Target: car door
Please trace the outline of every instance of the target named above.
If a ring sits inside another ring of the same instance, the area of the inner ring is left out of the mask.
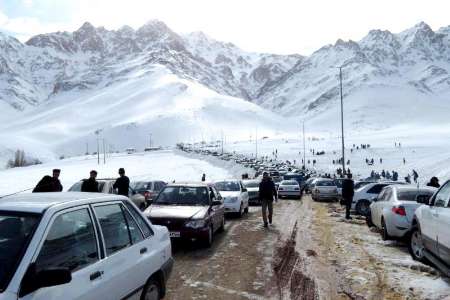
[[[447,194],[446,201],[438,202],[435,203],[435,211],[432,216],[435,218],[435,224],[437,233],[437,237],[436,244],[439,256],[446,264],[450,266],[450,192]]]
[[[143,284],[143,274],[137,271],[136,262],[141,260],[141,246],[139,242],[139,236],[137,230],[130,230],[121,200],[117,202],[97,204],[92,207],[99,225],[105,252],[105,257],[102,261],[100,276],[102,282],[101,291],[104,296],[96,299],[102,299],[106,295],[113,295],[113,299],[121,299],[127,297]]]
[[[376,201],[372,203],[370,207],[371,209],[372,217],[372,221],[376,227],[381,228],[381,212],[383,205],[384,200],[384,196],[386,192],[384,189],[378,196]]]
[[[438,231],[440,227],[440,223],[445,223],[444,219],[450,196],[450,182],[447,182],[435,195],[432,201],[432,205],[430,206],[428,210],[424,210],[422,216],[423,220],[420,224],[423,239],[425,244],[427,248],[435,254],[439,256],[439,249],[438,245],[439,237]],[[440,214],[444,214],[442,218]]]
[[[32,261],[37,271],[53,268],[68,268],[72,273],[72,278],[71,282],[64,285],[43,288],[19,298],[25,300],[42,300],[77,299],[95,300],[98,299],[103,299],[105,296],[98,287],[104,284],[102,278],[93,276],[100,272],[102,263],[100,260],[100,244],[98,238],[98,234],[92,213],[88,205],[78,207],[61,211],[54,215],[49,223],[40,246],[38,248]]]

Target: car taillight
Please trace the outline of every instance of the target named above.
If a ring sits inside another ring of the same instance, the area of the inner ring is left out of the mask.
[[[402,206],[400,206],[396,207],[396,206],[392,208],[392,212],[395,214],[402,216],[406,216],[406,211],[404,207]]]
[[[281,187],[279,187],[278,190],[283,190],[283,188]]]

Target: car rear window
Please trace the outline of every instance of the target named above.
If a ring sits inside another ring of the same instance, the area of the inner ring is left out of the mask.
[[[397,196],[398,200],[403,201],[417,201],[418,199],[423,200],[429,200],[433,193],[432,192],[418,191],[397,191]]]
[[[288,185],[286,186],[293,185],[298,185],[298,182],[293,180],[288,180],[290,181],[285,181],[281,182],[281,185]]]
[[[316,184],[316,186],[335,186],[335,183],[332,181],[318,181]]]

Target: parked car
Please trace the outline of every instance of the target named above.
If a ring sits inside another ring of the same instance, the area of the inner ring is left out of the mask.
[[[166,283],[170,275],[173,264],[168,230],[164,227],[151,224],[128,198],[122,196],[86,193],[37,193],[35,194],[23,194],[0,199],[0,298],[6,300],[28,299],[33,300],[84,299],[90,300],[101,299],[123,299],[133,297],[140,299],[162,299],[166,291]]]
[[[116,179],[97,179],[99,188],[99,193],[112,194],[117,194],[117,191],[113,188],[114,182],[115,184]],[[140,194],[135,191],[130,187],[129,190],[129,196],[128,196],[134,203],[137,206],[143,211],[146,207],[146,201],[144,196]],[[81,180],[73,185],[73,186],[69,188],[68,192],[81,192],[81,188],[82,186],[83,180]]]
[[[315,181],[318,179],[316,178],[310,178],[306,180],[304,187],[304,191],[306,194],[310,194]]]
[[[175,183],[165,186],[149,208],[147,208],[144,213],[150,219],[152,223],[165,226],[169,229],[171,238],[175,239],[190,240],[198,240],[208,247],[212,246],[214,233],[224,231],[225,221],[225,210],[221,195],[217,190],[214,185],[203,183]]]
[[[226,180],[224,181],[218,181],[214,184],[217,189],[220,193],[223,198],[225,210],[225,213],[236,213],[240,218],[244,213],[248,213],[249,209],[249,197],[247,189],[245,188],[240,180]]]
[[[320,178],[315,181],[314,186],[312,189],[311,195],[313,200],[317,201],[324,200],[338,200],[338,193],[336,185],[334,181],[335,180],[330,179]]]
[[[447,181],[432,197],[429,201],[421,199],[424,205],[420,206],[416,211],[412,223],[412,229],[410,235],[409,246],[409,250],[413,259],[420,261],[429,260],[446,275],[450,277],[450,181]]]
[[[290,197],[297,198],[301,198],[300,187],[299,183],[295,180],[282,180],[280,184],[278,190],[278,196],[279,198]]]
[[[402,238],[410,232],[415,211],[421,204],[418,202],[428,201],[436,190],[435,188],[419,188],[411,186],[399,185],[392,185],[390,186],[386,186],[372,203],[370,206],[371,217],[371,221],[380,231],[383,240],[388,240],[392,238]]]
[[[131,182],[130,186],[133,191],[143,196],[144,196],[145,200],[146,200],[147,206],[152,202],[167,183],[160,181],[152,180],[154,181],[139,181]]]
[[[398,184],[398,182],[375,182],[364,185],[358,189],[356,189],[354,195],[351,208],[356,211],[357,214],[364,216],[368,216],[370,213],[370,206],[372,202],[378,195],[384,187],[395,184]]]
[[[336,178],[338,179],[334,179],[334,181],[336,185],[339,197],[340,198],[342,198],[342,184],[344,179],[342,178]]]
[[[257,205],[261,204],[259,197],[259,185],[261,181],[259,180],[243,180],[243,184],[245,188],[247,188],[248,193],[249,197],[249,204]]]

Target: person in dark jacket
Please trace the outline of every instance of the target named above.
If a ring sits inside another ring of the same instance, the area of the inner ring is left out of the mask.
[[[347,220],[352,219],[350,215],[350,211],[353,199],[354,193],[354,183],[352,179],[352,174],[348,172],[347,177],[347,178],[343,180],[342,185],[342,197],[343,197],[346,208],[346,218]]]
[[[41,179],[33,190],[33,193],[44,192],[60,192],[64,189],[60,182],[59,177],[61,172],[60,169],[54,169],[52,173],[52,176],[47,175],[45,176]]]
[[[427,183],[427,186],[438,188],[440,187],[439,180],[437,177],[433,177],[431,178],[429,183]]]
[[[97,180],[96,179],[97,175],[97,171],[93,170],[90,173],[90,178],[88,179],[84,179],[81,188],[81,192],[90,192],[99,193],[99,185]]]
[[[206,180],[206,174],[203,174],[201,180],[203,182],[207,181]]]
[[[117,179],[113,185],[113,188],[118,190],[118,195],[124,195],[122,196],[128,197],[129,195],[129,187],[130,181],[128,177],[126,175],[125,177],[125,172],[124,168],[120,168],[118,171],[120,177]]]
[[[264,227],[268,227],[268,222],[272,225],[273,206],[273,202],[274,196],[277,202],[278,198],[276,188],[274,183],[267,172],[264,172],[262,181],[259,185],[259,198],[261,202],[262,206],[262,216],[264,224]],[[267,209],[270,212],[267,219]]]

